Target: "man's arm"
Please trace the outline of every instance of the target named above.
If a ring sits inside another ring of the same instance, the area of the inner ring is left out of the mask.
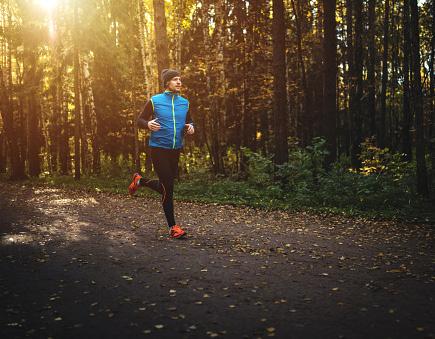
[[[138,127],[142,128],[149,129],[148,122],[153,119],[152,118],[154,113],[153,106],[151,100],[148,100],[145,105],[142,111],[137,120],[137,123]]]
[[[193,120],[192,120],[190,112],[190,107],[189,109],[186,116],[186,124],[193,124]]]
[[[195,130],[194,127],[193,121],[191,117],[191,113],[190,106],[189,104],[188,112],[187,113],[185,122],[187,130],[186,129],[187,134],[193,134]]]

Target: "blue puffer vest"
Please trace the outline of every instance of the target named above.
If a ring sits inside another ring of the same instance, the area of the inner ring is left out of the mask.
[[[158,147],[168,149],[180,149],[183,145],[183,136],[187,113],[189,109],[189,101],[179,95],[169,91],[166,91],[162,93],[152,96],[151,101],[153,105],[154,116],[158,119],[157,121],[161,126],[160,130],[151,132],[149,147]]]

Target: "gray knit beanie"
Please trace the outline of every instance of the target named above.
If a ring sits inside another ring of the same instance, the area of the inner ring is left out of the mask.
[[[167,83],[173,78],[175,77],[179,77],[180,76],[180,72],[178,70],[172,69],[163,69],[161,73],[161,78],[163,87],[166,88]]]

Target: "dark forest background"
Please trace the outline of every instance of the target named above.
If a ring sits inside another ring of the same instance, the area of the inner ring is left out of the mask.
[[[270,206],[321,206],[355,208],[362,210],[391,208],[395,211],[411,211],[433,201],[435,160],[434,59],[435,0],[321,0],[199,0],[0,0],[0,170],[7,178],[22,179],[29,177],[126,178],[134,171],[148,172],[152,170],[147,148],[147,132],[136,129],[135,120],[146,100],[160,91],[158,75],[164,67],[181,69],[185,96],[190,100],[196,128],[195,137],[188,137],[180,165],[180,174],[187,182],[178,192],[187,197],[221,196],[223,201],[238,201]]]

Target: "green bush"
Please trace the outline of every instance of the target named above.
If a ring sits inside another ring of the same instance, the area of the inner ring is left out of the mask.
[[[319,189],[319,179],[326,174],[323,165],[328,152],[326,149],[325,140],[321,138],[314,138],[312,144],[304,148],[297,147],[293,147],[289,154],[289,161],[284,164],[277,167],[277,176],[284,184],[288,196],[292,197],[298,204],[311,204],[313,197],[313,192]]]
[[[263,187],[267,187],[274,184],[273,175],[273,163],[271,157],[267,157],[253,151],[247,148],[242,148],[243,155],[247,158],[247,179],[249,183]]]
[[[320,177],[319,182],[319,189],[316,193],[319,204],[341,207],[353,207],[363,210],[378,210],[397,209],[411,207],[415,201],[420,200],[415,194],[414,186],[415,178],[414,176],[415,170],[413,165],[405,162],[400,154],[392,153],[387,149],[381,149],[374,146],[372,140],[366,140],[362,145],[360,159],[363,167],[356,169],[352,169],[347,166],[342,165],[348,161],[337,162],[332,170]]]
[[[387,212],[403,214],[410,213],[422,202],[415,192],[415,165],[405,162],[400,154],[390,152],[388,149],[378,149],[371,140],[366,140],[362,145],[362,150],[360,158],[362,164],[361,168],[351,169],[349,157],[343,156],[327,171],[324,166],[325,159],[328,154],[324,138],[314,138],[312,144],[304,148],[294,146],[289,153],[289,161],[282,165],[274,167],[271,157],[267,157],[247,149],[243,150],[248,165],[246,182],[236,184],[231,180],[219,180],[213,183],[211,187],[220,187],[214,194],[226,191],[225,196],[233,195],[233,199],[241,201],[248,201],[252,204],[265,204],[271,207],[273,203],[282,207],[318,208],[339,209],[366,212]],[[231,192],[225,185],[230,185],[237,188]]]

